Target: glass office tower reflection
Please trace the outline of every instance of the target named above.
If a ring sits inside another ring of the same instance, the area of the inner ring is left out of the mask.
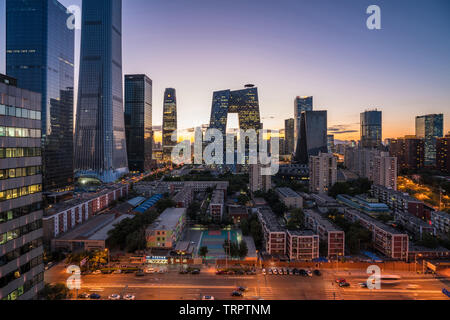
[[[45,191],[61,191],[71,186],[73,182],[73,98],[74,76],[74,31],[68,28],[66,23],[69,16],[65,7],[55,0],[6,0],[6,7],[7,30],[6,35],[6,64],[7,74],[17,79],[19,87],[41,93],[42,101],[42,115],[40,119],[42,123],[43,168],[44,173],[43,184]]]
[[[363,114],[362,112],[360,117],[361,133],[361,146],[364,148],[377,148],[381,147],[382,143],[382,111],[373,110],[371,111],[365,111]]]
[[[295,160],[301,164],[309,164],[309,156],[317,156],[321,153],[328,153],[327,134],[327,111],[304,111],[301,116],[300,133],[301,133],[298,141]]]
[[[416,137],[424,140],[424,166],[436,166],[436,140],[443,137],[443,114],[429,114],[431,115],[418,116],[416,119]]]
[[[301,116],[303,111],[313,111],[313,97],[311,96],[305,96],[299,97],[301,96],[297,97],[296,97],[294,105],[294,116],[295,120],[294,137],[295,145],[294,143],[295,152],[297,145],[296,141],[297,142],[300,138]]]
[[[173,139],[176,141],[172,141],[172,136],[177,129],[177,109],[176,90],[173,88],[166,88],[164,95],[163,118],[162,138],[163,150],[163,160],[166,162],[171,162],[171,157],[173,148],[175,147],[177,143],[176,139]]]
[[[112,182],[128,172],[128,167],[124,119],[122,84],[122,0],[84,0],[82,8],[82,26],[79,82],[75,145],[75,169],[76,177],[88,176],[96,178],[107,183]]]
[[[128,162],[130,171],[136,171],[145,172],[151,170],[152,156],[152,80],[145,75],[125,75],[125,124],[127,144]]]

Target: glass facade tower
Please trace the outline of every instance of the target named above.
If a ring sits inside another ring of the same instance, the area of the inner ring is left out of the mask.
[[[130,171],[136,171],[145,172],[151,170],[152,156],[152,81],[145,75],[125,75],[125,123],[127,143],[128,162]]]
[[[285,120],[285,154],[287,155],[291,155],[294,153],[295,145],[295,119],[289,119]]]
[[[128,168],[122,86],[122,0],[84,0],[82,8],[82,26],[79,82],[75,144],[75,171],[76,177],[88,176],[96,178],[106,183],[113,182],[124,174],[128,173]]]
[[[226,134],[228,115],[230,113],[237,113],[239,117],[239,125],[240,129],[245,130],[253,129],[257,131],[262,129],[259,106],[258,92],[257,88],[252,85],[247,85],[245,89],[235,91],[227,90],[214,92],[213,97],[211,116],[210,124],[210,128],[219,129],[224,135]]]
[[[381,147],[382,143],[382,111],[372,110],[374,111],[367,111],[361,114],[360,124],[361,126],[361,148],[377,148]]]
[[[295,125],[294,132],[294,141],[296,142],[299,140],[300,136],[301,118],[302,112],[307,111],[313,111],[313,97],[311,96],[304,96],[300,97],[296,97],[294,105],[294,114],[295,122],[294,127]],[[296,150],[297,146],[297,143],[294,143],[294,147]]]
[[[173,88],[166,88],[164,95],[163,118],[162,138],[163,152],[163,162],[171,162],[171,157],[173,149],[176,145],[178,141],[172,141],[172,135],[176,132],[177,128],[177,109],[176,90]]]
[[[443,114],[431,114],[429,115],[420,116],[416,118],[416,137],[424,140],[424,166],[436,166],[436,144],[437,138],[443,138]]]
[[[313,156],[317,156],[321,153],[328,153],[327,132],[327,111],[305,111],[302,112],[300,128],[300,136],[298,141],[295,160],[300,163],[305,165],[309,163],[309,157]]]
[[[67,28],[68,15],[65,7],[55,0],[6,0],[6,18],[7,22],[6,39],[6,66],[7,74],[17,79],[18,85],[22,88],[41,93],[42,115],[41,113],[42,129],[43,163],[43,185],[45,191],[62,191],[73,185],[73,107],[74,67],[74,31]]]

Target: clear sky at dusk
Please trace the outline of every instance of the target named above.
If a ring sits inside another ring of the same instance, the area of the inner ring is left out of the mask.
[[[153,81],[153,124],[161,125],[164,87],[175,87],[177,91],[179,128],[189,128],[209,122],[212,94],[216,90],[241,88],[249,82],[259,87],[261,111],[265,128],[279,129],[284,126],[284,120],[294,116],[294,98],[299,95],[314,95],[316,109],[328,109],[329,127],[336,127],[337,132],[356,131],[336,135],[336,139],[359,138],[359,114],[366,109],[378,108],[383,111],[384,138],[414,134],[415,115],[431,113],[445,113],[445,131],[450,130],[450,0],[424,0],[419,1],[335,0],[295,1],[280,0],[123,0],[123,73],[146,73]],[[366,28],[367,7],[375,3],[381,7],[382,29],[371,31]],[[4,0],[0,0],[0,42],[0,72],[4,72]],[[64,5],[81,4],[81,0],[60,0]]]

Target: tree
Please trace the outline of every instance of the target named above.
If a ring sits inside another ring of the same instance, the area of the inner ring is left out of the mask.
[[[247,195],[243,194],[240,194],[238,198],[238,204],[243,205],[241,206],[245,206],[250,200],[250,199]]]
[[[71,298],[70,291],[64,284],[57,284],[53,285],[46,283],[45,282],[44,288],[40,293],[41,298],[45,300],[65,300]]]
[[[239,245],[238,255],[241,260],[243,259],[247,256],[248,252],[248,248],[247,244],[245,240],[242,240]]]
[[[250,224],[248,219],[242,219],[241,222],[240,227],[242,232],[244,236],[246,236],[250,235]]]
[[[294,230],[303,229],[304,227],[304,219],[305,221],[304,213],[302,209],[295,209],[291,211],[291,216],[287,224],[287,228],[290,230]]]
[[[129,253],[136,252],[134,251],[146,249],[145,248],[146,246],[145,229],[135,230],[134,232],[129,234],[126,238],[126,248]]]
[[[155,207],[158,213],[161,213],[168,208],[172,208],[176,206],[176,204],[172,199],[168,198],[163,198],[165,199],[162,199],[156,203]]]
[[[199,250],[199,255],[204,258],[206,258],[206,257],[208,253],[208,247],[204,246],[202,246]]]
[[[190,220],[196,220],[197,219],[200,212],[201,206],[198,202],[192,202],[189,206],[187,210],[187,214]]]

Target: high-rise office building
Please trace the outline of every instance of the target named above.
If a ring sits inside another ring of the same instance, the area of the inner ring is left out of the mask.
[[[80,65],[77,112],[75,143],[75,171],[76,177],[88,176],[96,178],[106,183],[112,182],[128,172],[128,167],[124,118],[122,83],[122,0],[84,0],[82,8],[82,24]]]
[[[436,151],[437,155],[437,169],[445,173],[450,173],[450,133],[446,134],[444,138],[438,138],[437,141]]]
[[[327,135],[327,143],[328,153],[334,153],[335,151],[335,142],[334,135]]]
[[[152,131],[152,80],[145,75],[125,75],[125,124],[127,144],[128,162],[130,171],[136,171],[145,172],[151,170],[152,160],[152,146],[153,142]]]
[[[296,152],[297,146],[297,141],[299,141],[301,132],[301,118],[302,112],[307,111],[313,111],[313,97],[311,96],[304,96],[300,97],[296,97],[294,104],[294,117],[295,121],[294,126],[294,152]]]
[[[14,87],[15,81],[7,77],[0,75],[0,300],[24,300],[35,299],[44,286],[43,244],[42,239],[43,235],[42,222],[43,213],[42,202],[42,169],[41,146],[41,122],[37,117],[41,112],[42,102],[40,94]]]
[[[326,153],[320,153],[316,156],[311,156],[309,160],[310,174],[310,192],[319,193],[327,193],[330,188],[337,182],[337,161],[336,157],[332,154]]]
[[[429,167],[436,165],[436,139],[443,137],[443,114],[430,114],[416,117],[416,137],[424,140],[424,144],[425,156],[424,165]]]
[[[291,155],[294,153],[295,145],[295,119],[289,119],[285,120],[285,154],[287,155]]]
[[[42,113],[40,119],[42,124],[43,168],[43,185],[45,191],[61,191],[71,187],[73,183],[73,98],[74,76],[74,31],[67,27],[67,22],[69,15],[65,7],[55,0],[6,0],[7,13],[6,42],[6,66],[7,74],[16,78],[20,87],[41,94]]]
[[[361,114],[361,119],[360,123],[361,127],[361,148],[380,148],[382,145],[382,112],[377,110],[372,110],[370,111],[366,111]]]
[[[219,129],[225,136],[227,127],[228,114],[233,113],[237,113],[239,117],[239,128],[243,130],[248,130],[253,129],[257,131],[262,129],[259,106],[258,91],[256,87],[252,85],[246,85],[245,89],[235,91],[227,90],[214,92],[213,97],[211,116],[210,124],[210,128]]]
[[[322,153],[328,153],[327,138],[327,111],[302,111],[300,130],[301,134],[297,143],[296,156],[295,158],[297,162],[307,165],[309,162],[309,156],[316,156]]]
[[[177,139],[172,140],[172,136],[176,133],[177,127],[177,109],[176,90],[172,88],[167,88],[164,95],[163,118],[162,136],[163,154],[163,160],[166,162],[171,162],[173,149],[177,144]]]

